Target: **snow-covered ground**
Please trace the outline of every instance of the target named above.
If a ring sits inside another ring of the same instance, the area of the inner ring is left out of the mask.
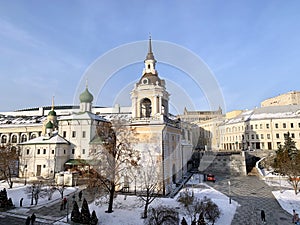
[[[101,204],[102,201],[97,200],[89,205],[90,212],[95,211],[99,220],[98,224],[101,225],[117,224],[128,225],[138,225],[143,224],[143,219],[141,217],[143,210],[143,203],[137,197],[133,196],[118,195],[114,201],[114,212],[109,214],[104,212],[107,210],[107,204]],[[218,205],[221,211],[221,217],[216,221],[215,225],[228,224],[230,225],[238,206],[237,202],[233,201],[229,205],[229,198],[225,195],[219,192],[202,182],[201,179],[193,177],[189,183],[194,185],[188,187],[189,191],[193,191],[197,198],[202,199],[206,196]],[[25,209],[18,208],[20,198],[23,197],[23,206],[30,207],[31,199],[26,191],[26,187],[22,184],[15,184],[14,189],[8,189],[6,183],[0,181],[0,187],[1,191],[4,187],[7,189],[8,197],[12,198],[14,204],[18,207],[14,210],[21,212]],[[272,192],[280,204],[287,212],[292,213],[294,208],[299,213],[300,198],[300,194],[296,196],[292,190],[285,190],[282,192]],[[157,198],[150,206],[166,205],[174,208],[178,210],[180,214],[180,219],[184,216],[180,207],[180,205],[177,201],[177,195],[173,198]],[[60,198],[60,194],[57,190],[53,195],[51,202]],[[42,199],[39,199],[39,205],[48,204],[49,202],[46,197]],[[77,190],[74,188],[67,188],[64,194],[69,194]],[[55,223],[56,225],[65,224],[66,217],[59,222]],[[272,182],[268,181],[268,185],[278,185],[279,183],[274,181]],[[281,181],[280,185],[284,186],[288,185]],[[184,217],[189,220],[187,216]],[[80,203],[78,207],[81,207]]]

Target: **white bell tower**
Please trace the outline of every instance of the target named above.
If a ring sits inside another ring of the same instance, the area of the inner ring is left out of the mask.
[[[134,88],[131,93],[132,105],[132,118],[136,119],[136,120],[140,119],[144,120],[145,118],[152,119],[157,119],[161,118],[163,121],[163,116],[168,116],[169,110],[168,102],[169,100],[169,94],[166,90],[165,85],[165,81],[159,78],[158,74],[155,68],[156,62],[152,50],[151,36],[149,40],[148,52],[145,60],[144,61],[144,67],[141,79],[136,83]]]

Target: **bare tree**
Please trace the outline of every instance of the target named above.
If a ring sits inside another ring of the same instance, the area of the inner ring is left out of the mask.
[[[124,175],[129,168],[138,166],[138,162],[140,158],[139,152],[133,149],[132,144],[136,141],[135,134],[135,130],[126,124],[126,120],[115,119],[110,122],[101,122],[97,128],[97,135],[99,142],[94,144],[94,148],[91,153],[93,156],[94,161],[93,164],[93,170],[95,171],[96,177],[100,182],[102,187],[103,187],[108,191],[109,197],[108,208],[107,213],[113,213],[113,202],[115,194],[117,188],[121,187],[124,181]]]
[[[144,207],[143,218],[147,218],[147,214],[149,205],[161,194],[163,186],[162,176],[159,164],[160,162],[156,158],[152,156],[151,152],[149,150],[147,159],[144,163],[143,161],[143,166],[139,168],[138,172],[138,176],[134,175],[138,178],[140,191],[138,194],[139,198],[144,202]]]
[[[146,225],[174,225],[179,224],[179,217],[178,212],[174,209],[167,206],[159,206],[155,208],[150,208],[148,213],[149,215],[145,222]]]
[[[221,213],[219,208],[215,203],[210,200],[212,199],[207,199],[206,203],[205,206],[206,204],[205,211],[205,215],[207,219],[211,222],[212,222],[212,225],[214,225],[215,221],[219,218]]]
[[[2,177],[5,179],[9,186],[9,188],[12,188],[13,186],[12,175],[13,177],[14,173],[17,173],[18,161],[18,153],[17,148],[9,144],[5,146],[0,146],[0,177]]]

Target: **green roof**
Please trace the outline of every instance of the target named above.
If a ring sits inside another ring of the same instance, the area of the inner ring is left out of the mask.
[[[81,94],[80,94],[79,98],[81,103],[91,103],[93,100],[93,96],[88,90],[88,88],[86,88],[84,92]]]
[[[54,110],[50,110],[52,111],[49,111],[48,116],[56,116],[56,112]]]
[[[51,121],[48,121],[46,125],[46,129],[53,129],[53,125]]]

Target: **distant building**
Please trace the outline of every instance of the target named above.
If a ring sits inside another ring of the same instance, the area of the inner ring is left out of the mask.
[[[218,117],[222,115],[222,110],[220,107],[218,110],[214,111],[189,111],[185,108],[184,107],[184,111],[182,115],[178,115],[177,118],[179,118],[183,121],[188,122],[197,122],[201,121],[210,120],[214,118]]]
[[[300,103],[300,92],[298,91],[290,91],[292,92],[285,93],[272,98],[267,99],[262,102],[261,103],[261,107],[286,105],[299,105]]]
[[[233,151],[244,150],[277,150],[279,144],[284,144],[284,134],[289,132],[296,143],[296,147],[300,150],[300,105],[288,105],[284,106],[272,106],[253,109],[244,111],[235,117],[224,120],[224,122],[219,125],[220,141],[219,145],[221,150]]]

